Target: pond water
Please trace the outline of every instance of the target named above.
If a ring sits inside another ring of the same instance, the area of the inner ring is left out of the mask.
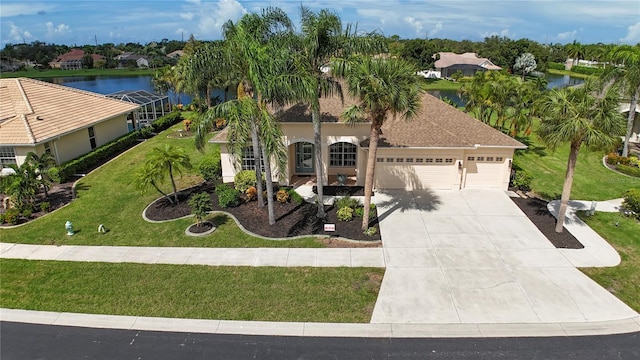
[[[584,79],[580,78],[573,77],[568,75],[560,75],[545,73],[545,77],[548,82],[547,88],[549,89],[558,88],[577,85],[584,83]]]
[[[112,93],[124,90],[128,91],[143,90],[154,92],[151,76],[76,76],[72,77],[65,77],[43,78],[39,80],[97,93],[106,95]],[[181,94],[177,95],[170,91],[167,95],[173,104],[180,103],[187,104],[191,103],[192,99],[189,95]],[[222,95],[221,90],[219,95]]]

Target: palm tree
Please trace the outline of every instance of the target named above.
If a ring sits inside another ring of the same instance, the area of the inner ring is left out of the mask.
[[[164,181],[164,173],[161,168],[157,167],[151,162],[147,161],[139,171],[136,175],[136,187],[143,193],[148,187],[152,187],[161,194],[173,205],[174,203],[173,199],[166,193],[159,188],[158,183]]]
[[[601,91],[593,81],[587,81],[584,86],[576,89],[567,88],[551,90],[541,98],[540,107],[542,112],[540,128],[538,134],[542,141],[553,150],[565,143],[570,143],[570,150],[555,231],[562,232],[567,205],[570,196],[573,178],[579,150],[584,145],[591,150],[610,150],[615,147],[619,137],[624,131],[624,121],[618,110],[619,92],[615,86],[607,88],[600,96]]]
[[[624,45],[613,48],[609,56],[612,59],[624,65],[619,67],[614,66],[608,69],[603,76],[605,80],[609,79],[620,82],[623,94],[630,97],[630,106],[628,116],[622,156],[628,157],[629,141],[632,134],[636,111],[635,110],[638,104],[640,97],[640,44],[635,46]]]
[[[355,52],[360,53],[369,53],[382,51],[385,47],[383,38],[369,34],[362,36],[353,31],[349,24],[343,33],[340,17],[334,12],[324,9],[316,13],[301,5],[301,21],[300,52],[303,58],[304,73],[309,75],[310,79],[289,83],[298,87],[294,92],[296,97],[290,100],[299,100],[310,105],[314,132],[315,167],[317,182],[317,218],[325,218],[323,199],[324,171],[322,155],[321,118],[320,97],[330,97],[338,94],[342,99],[342,90],[339,82],[323,71],[333,57],[345,57]]]
[[[262,158],[267,182],[267,202],[270,225],[275,224],[275,216],[273,208],[273,196],[271,159],[274,158],[280,170],[278,175],[283,176],[285,154],[282,142],[282,134],[275,119],[267,109],[267,103],[283,99],[277,79],[282,74],[283,66],[282,59],[289,49],[285,47],[284,39],[290,37],[294,28],[285,12],[276,8],[268,8],[261,14],[245,14],[236,25],[229,20],[223,27],[226,44],[225,66],[234,74],[238,76],[238,95],[236,100],[221,104],[211,109],[199,119],[196,134],[196,146],[201,149],[204,145],[204,138],[211,129],[216,118],[224,117],[230,127],[228,140],[232,146],[230,150],[235,157],[245,148],[250,139],[253,146],[258,195],[258,207],[264,206],[262,195]]]
[[[179,203],[178,199],[177,190],[174,177],[174,171],[181,173],[182,168],[189,169],[192,167],[189,157],[183,149],[166,144],[164,147],[154,147],[148,157],[146,166],[155,168],[159,171],[168,173],[171,181],[175,203]]]
[[[48,190],[50,187],[52,180],[48,173],[49,169],[57,164],[55,159],[50,153],[45,153],[40,156],[33,152],[29,152],[26,157],[25,161],[31,165],[38,176],[38,181],[43,188],[44,194],[48,199]]]
[[[37,174],[34,168],[31,164],[25,162],[20,166],[13,164],[9,164],[8,167],[12,169],[14,173],[9,175],[6,187],[7,194],[11,196],[11,199],[17,209],[20,211],[27,209],[32,209],[40,183],[37,178]]]
[[[421,106],[421,96],[425,92],[424,83],[417,74],[417,69],[411,64],[403,60],[395,58],[386,59],[373,59],[369,57],[356,57],[348,60],[338,59],[332,61],[331,70],[336,76],[344,77],[348,94],[358,102],[344,110],[341,116],[348,124],[366,120],[371,122],[369,145],[365,182],[364,211],[362,226],[363,231],[367,230],[369,225],[369,215],[374,179],[378,142],[383,124],[387,117],[399,115],[403,120],[412,120],[417,116]]]
[[[579,64],[579,60],[584,58],[585,56],[585,46],[575,40],[570,44],[566,45],[567,56],[573,60],[573,65],[575,66]]]

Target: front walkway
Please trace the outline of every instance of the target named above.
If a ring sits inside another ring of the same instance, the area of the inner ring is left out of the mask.
[[[255,266],[362,266],[387,267],[370,324],[295,323],[178,319],[99,315],[0,309],[0,320],[61,325],[161,331],[176,331],[230,334],[301,336],[418,337],[549,336],[609,334],[640,331],[640,316],[626,305],[575,268],[576,263],[597,266],[614,263],[605,240],[591,232],[573,233],[581,242],[599,247],[599,252],[588,246],[571,254],[553,247],[508,197],[504,192],[487,190],[378,192],[374,198],[379,210],[383,248],[349,249],[230,249],[111,247],[27,245],[0,243],[0,258],[52,260]]]

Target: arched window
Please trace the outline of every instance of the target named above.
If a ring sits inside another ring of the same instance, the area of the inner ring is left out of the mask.
[[[329,165],[333,167],[356,167],[356,163],[357,149],[356,145],[349,143],[343,142],[339,142],[333,144],[329,146],[329,156],[330,160]]]

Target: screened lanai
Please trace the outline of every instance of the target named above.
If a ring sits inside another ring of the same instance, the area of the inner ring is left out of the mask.
[[[108,97],[141,105],[134,119],[127,119],[133,129],[136,129],[151,124],[153,121],[169,112],[170,106],[168,96],[156,94],[145,90],[139,90],[135,91],[121,91],[105,95]]]

